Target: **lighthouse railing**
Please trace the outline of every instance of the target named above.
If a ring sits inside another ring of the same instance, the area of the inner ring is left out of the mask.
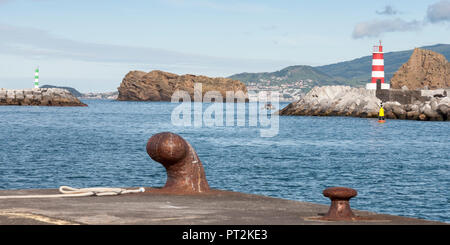
[[[373,53],[382,53],[383,51],[382,50],[382,46],[379,46],[375,45],[374,47],[373,45]]]

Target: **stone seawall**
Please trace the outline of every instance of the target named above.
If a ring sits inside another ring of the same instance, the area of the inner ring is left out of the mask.
[[[363,88],[354,88],[346,86],[325,86],[321,87],[315,87],[302,99],[291,104],[279,111],[280,115],[330,116],[345,116],[377,118],[381,102],[383,102],[385,113],[385,117],[389,119],[403,119],[433,121],[450,121],[450,98],[445,90],[439,91],[430,91],[422,92],[418,90],[403,91],[399,90],[367,90]]]
[[[414,103],[415,101],[419,101],[424,102],[428,99],[426,97],[422,97],[420,90],[411,90],[391,89],[377,89],[376,92],[376,97],[380,99],[382,102],[395,101],[399,102],[401,104],[409,104]]]
[[[26,105],[49,106],[87,106],[74,96],[68,91],[64,89],[52,88],[44,88],[22,89],[15,90],[11,89],[6,89],[0,88],[0,105]]]
[[[376,89],[376,97],[380,99],[383,102],[396,101],[403,105],[408,104],[412,104],[418,101],[422,102],[431,101],[434,96],[440,98],[447,97],[450,93],[450,89],[423,90],[419,90],[397,89]]]

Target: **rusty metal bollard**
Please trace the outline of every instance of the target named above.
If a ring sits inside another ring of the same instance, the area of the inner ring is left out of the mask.
[[[206,178],[203,166],[197,154],[191,145],[179,135],[168,132],[163,132],[154,135],[149,139],[146,148],[148,155],[154,160],[162,164],[166,168],[167,174],[167,180],[165,185],[162,190],[175,193],[199,193],[208,191],[210,189]]]
[[[357,195],[357,191],[353,189],[344,187],[332,187],[324,190],[323,195],[331,199],[331,205],[327,214],[322,218],[330,220],[350,220],[356,218],[352,211],[350,207],[349,200]]]

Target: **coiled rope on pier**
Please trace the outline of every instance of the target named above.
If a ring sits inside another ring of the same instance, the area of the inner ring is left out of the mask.
[[[103,187],[83,188],[75,188],[67,186],[62,186],[58,188],[61,194],[36,195],[18,195],[4,196],[0,196],[0,199],[18,199],[23,198],[21,199],[30,198],[48,198],[71,197],[75,197],[98,196],[108,196],[125,194],[132,193],[138,193],[146,191],[142,186],[138,189],[128,190],[130,189],[116,188]]]

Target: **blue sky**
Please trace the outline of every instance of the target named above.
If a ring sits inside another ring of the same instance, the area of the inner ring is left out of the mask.
[[[371,46],[382,38],[386,52],[403,50],[440,43],[450,43],[450,0],[368,1],[357,0],[349,1],[261,1],[168,0],[140,1],[134,0],[120,1],[18,0],[0,0],[0,87],[11,88],[33,87],[34,69],[39,64],[41,83],[76,87],[82,92],[95,91],[115,91],[128,70],[150,71],[156,69],[181,74],[199,74],[211,76],[227,76],[242,72],[276,71],[290,65],[324,65],[370,55]]]

